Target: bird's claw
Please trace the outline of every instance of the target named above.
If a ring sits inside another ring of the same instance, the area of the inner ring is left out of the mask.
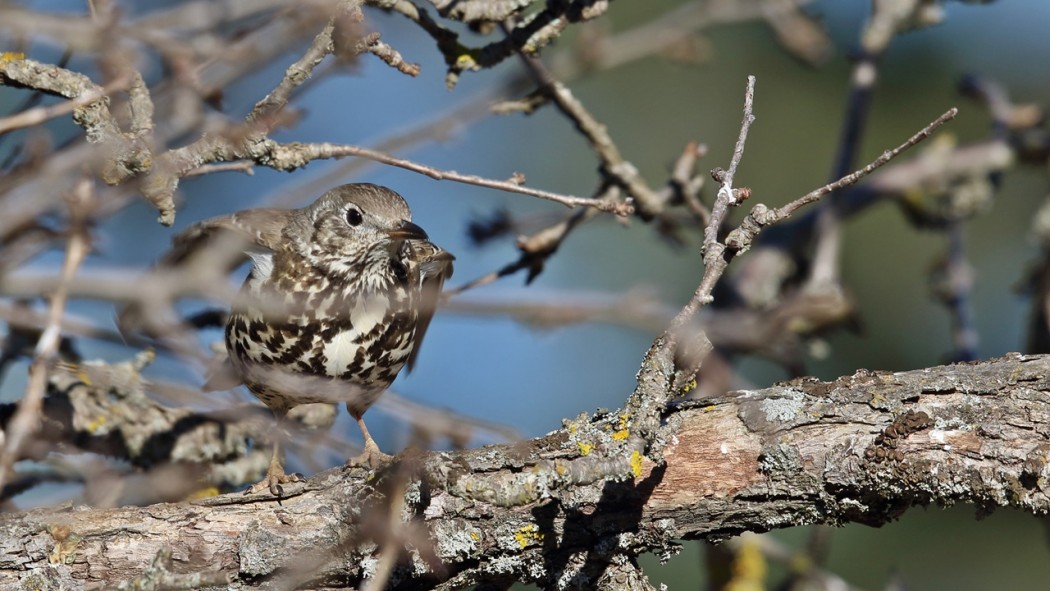
[[[247,495],[253,495],[267,490],[275,497],[281,497],[284,493],[282,484],[304,482],[305,478],[299,473],[286,474],[282,471],[270,471],[265,478],[247,489],[244,494]]]
[[[347,463],[347,467],[366,467],[371,469],[375,469],[389,463],[393,460],[394,456],[382,452],[372,440],[368,440],[365,445],[364,450],[360,454],[349,459]]]

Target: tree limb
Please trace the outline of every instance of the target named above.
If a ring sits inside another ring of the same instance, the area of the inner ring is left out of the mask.
[[[27,581],[64,581],[72,588],[108,587],[141,577],[160,553],[171,551],[171,573],[209,573],[211,578],[231,577],[244,588],[355,586],[371,574],[380,553],[369,532],[383,519],[383,496],[405,490],[403,518],[430,542],[415,541],[411,555],[404,552],[389,581],[394,589],[450,589],[514,579],[552,587],[596,585],[630,566],[623,558],[646,552],[674,553],[676,539],[722,540],[745,531],[765,531],[805,524],[888,523],[912,505],[970,503],[985,511],[1004,505],[1044,514],[1050,506],[1050,357],[1012,355],[995,360],[896,373],[864,371],[826,383],[808,377],[761,390],[733,392],[719,398],[681,402],[668,411],[658,434],[664,463],[617,456],[633,433],[620,412],[577,418],[543,439],[454,453],[405,454],[397,467],[380,474],[336,469],[324,472],[293,489],[279,503],[268,496],[225,495],[196,501],[106,510],[50,509],[0,516],[0,588],[16,588]],[[517,498],[499,494],[510,486],[524,486]],[[613,465],[630,466],[619,474]]]

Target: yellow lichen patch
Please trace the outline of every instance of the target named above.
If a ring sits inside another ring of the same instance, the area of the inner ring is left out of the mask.
[[[456,67],[462,70],[473,69],[479,68],[477,62],[474,56],[468,53],[464,53],[457,57],[455,63]]]
[[[93,420],[86,425],[86,429],[92,434],[96,434],[107,424],[107,419],[105,415],[102,415]]]
[[[481,535],[474,531],[470,531],[472,532],[469,532],[470,537],[475,541],[480,541],[481,539]]]
[[[0,62],[9,62],[21,60],[25,59],[25,54],[21,52],[3,52],[0,56]]]
[[[217,496],[221,493],[218,488],[214,486],[210,486],[198,490],[190,494],[187,498],[187,500],[195,500],[209,498]]]
[[[622,430],[627,428],[630,424],[630,414],[625,412],[619,415],[619,419],[617,427],[618,430]]]
[[[578,442],[577,445],[580,452],[582,456],[588,456],[593,449],[593,445],[588,443]]]
[[[633,474],[635,478],[641,477],[642,473],[642,456],[638,450],[634,450],[631,455],[630,460],[631,469]]]
[[[520,547],[524,549],[526,547],[531,543],[539,543],[543,541],[544,535],[540,532],[538,527],[533,524],[529,524],[518,529],[514,536]]]
[[[620,414],[618,418],[619,419],[616,426],[616,431],[612,434],[612,438],[617,441],[623,441],[627,439],[629,435],[628,427],[630,426],[630,414],[625,412]]]
[[[717,406],[713,404],[709,404],[709,405],[703,407],[702,410],[706,412],[709,412],[714,410],[718,407]]]
[[[694,378],[681,389],[681,394],[686,394],[693,390],[697,388],[698,384],[696,379]]]

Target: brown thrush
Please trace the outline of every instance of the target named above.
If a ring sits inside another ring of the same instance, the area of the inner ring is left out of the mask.
[[[452,275],[454,256],[430,242],[422,228],[411,222],[411,213],[404,199],[392,190],[372,184],[347,184],[331,189],[308,207],[292,210],[270,209],[247,210],[197,223],[175,239],[175,247],[224,234],[237,237],[254,264],[226,325],[225,340],[231,374],[273,411],[280,428],[288,411],[299,404],[342,401],[359,425],[365,442],[364,452],[350,462],[372,464],[384,457],[363,423],[362,415],[391,383],[404,365],[413,365],[445,280]],[[267,489],[279,496],[282,483],[298,480],[298,475],[286,475],[282,466],[278,433],[266,478],[249,489],[252,493]]]

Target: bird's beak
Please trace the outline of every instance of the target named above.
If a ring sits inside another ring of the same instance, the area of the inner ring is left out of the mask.
[[[419,226],[407,220],[402,220],[399,226],[387,232],[389,237],[395,239],[409,239],[428,240],[429,238],[426,232]]]

